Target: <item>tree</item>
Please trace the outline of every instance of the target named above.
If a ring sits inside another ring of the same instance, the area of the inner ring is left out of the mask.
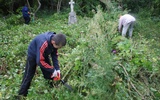
[[[61,12],[60,11],[61,5],[62,0],[58,0],[57,9],[57,13]]]

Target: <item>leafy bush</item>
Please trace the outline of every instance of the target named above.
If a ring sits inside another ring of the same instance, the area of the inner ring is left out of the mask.
[[[134,31],[134,36],[132,40],[119,36],[120,35],[117,31],[117,19],[120,14],[125,12],[104,12],[99,8],[97,6],[97,12],[92,18],[82,17],[78,16],[78,23],[70,26],[67,23],[67,14],[64,15],[56,14],[48,16],[42,16],[41,18],[37,18],[34,22],[32,22],[28,25],[17,24],[10,22],[10,17],[7,23],[2,21],[4,30],[2,32],[1,44],[3,48],[0,49],[0,61],[1,59],[0,68],[1,72],[0,73],[0,99],[12,99],[16,96],[19,89],[24,71],[25,62],[26,58],[26,52],[29,42],[38,34],[48,31],[62,32],[67,35],[67,43],[66,47],[59,50],[59,60],[61,68],[61,72],[65,81],[72,86],[73,90],[72,92],[68,91],[60,82],[53,82],[58,88],[49,88],[48,81],[44,79],[39,67],[37,67],[36,74],[32,82],[27,99],[34,99],[32,100],[41,99],[51,99],[66,100],[70,99],[81,100],[81,99],[88,100],[98,100],[96,99],[105,100],[141,100],[142,98],[151,100],[160,98],[159,87],[159,81],[160,77],[159,73],[160,69],[159,67],[160,63],[159,54],[158,56],[159,49],[156,49],[160,46],[156,43],[156,48],[151,47],[157,42],[149,38],[145,37],[148,33],[143,30],[144,26],[147,30],[149,24],[143,23],[143,20],[139,20],[138,25]],[[152,29],[157,28],[156,24]],[[115,53],[111,52],[116,49]],[[11,28],[9,24],[13,24]],[[155,31],[156,35],[159,32]]]

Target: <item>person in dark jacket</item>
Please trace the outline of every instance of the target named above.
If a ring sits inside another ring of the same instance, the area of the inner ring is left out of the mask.
[[[24,17],[25,23],[25,24],[29,24],[30,20],[30,14],[29,9],[26,4],[22,9],[23,19]]]
[[[54,32],[45,32],[47,33],[43,33],[35,37],[31,42],[28,48],[27,60],[26,64],[25,71],[21,86],[19,92],[19,96],[27,96],[28,92],[28,90],[30,86],[32,79],[33,78],[35,74],[37,64],[39,66],[40,66],[42,72],[45,79],[53,80],[55,81],[60,80],[60,69],[58,61],[58,49],[66,45],[66,37],[65,35],[61,33],[57,34]],[[49,56],[51,56],[52,61],[53,63],[53,67],[50,62]]]

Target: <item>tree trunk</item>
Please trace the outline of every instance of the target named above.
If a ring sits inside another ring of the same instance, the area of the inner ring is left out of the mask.
[[[28,0],[27,0],[27,4],[29,9],[31,10],[30,4]]]
[[[61,12],[60,11],[61,4],[62,0],[58,0],[57,9],[57,13]]]
[[[38,0],[37,1],[39,5],[35,12],[33,14],[33,21],[34,21],[37,11],[40,9],[41,5],[40,1]]]
[[[53,0],[51,0],[51,11],[53,11],[53,7],[54,5]]]
[[[10,5],[9,9],[11,10],[8,10],[12,13],[13,13],[13,9],[15,0],[11,0],[11,3],[8,5]]]
[[[111,0],[99,0],[106,5],[108,11],[110,11],[112,7],[112,5]]]
[[[39,9],[40,9],[41,5],[40,1],[38,0],[37,1],[39,5],[35,12],[33,13],[36,14]]]

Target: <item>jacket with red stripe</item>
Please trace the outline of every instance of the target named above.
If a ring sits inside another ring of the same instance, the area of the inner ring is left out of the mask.
[[[37,66],[38,64],[40,67],[48,72],[49,72],[53,73],[55,69],[58,70],[59,70],[58,57],[58,53],[56,48],[54,48],[54,47],[51,43],[51,38],[56,34],[53,32],[48,32],[41,34],[35,37],[30,44],[28,48],[28,57],[30,57],[34,59],[36,59]],[[52,67],[49,61],[49,56],[50,54],[53,62],[53,66]]]

